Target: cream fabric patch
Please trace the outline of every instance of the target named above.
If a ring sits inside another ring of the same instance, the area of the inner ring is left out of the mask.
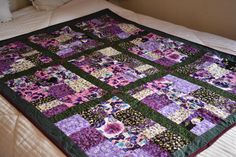
[[[153,66],[146,64],[139,66],[134,69],[138,71],[140,72],[143,72],[149,69],[153,68]]]
[[[48,110],[64,103],[58,100],[54,100],[43,104],[41,104],[37,106],[35,107],[42,112]]]
[[[168,118],[174,122],[177,122],[175,123],[179,124],[189,117],[192,113],[190,110],[187,110],[183,108],[181,108],[181,109],[173,113],[172,115],[168,116]]]
[[[75,81],[66,80],[65,83],[74,90],[74,91],[79,92],[85,89],[87,89],[93,86],[94,86],[94,85],[87,81],[81,78]]]
[[[216,79],[220,78],[225,75],[229,73],[230,73],[230,71],[226,69],[222,68],[218,65],[214,63],[212,64],[208,67],[205,69],[208,70]]]
[[[141,100],[150,95],[154,93],[152,90],[148,89],[145,89],[133,95],[132,96],[140,101]]]
[[[203,107],[213,113],[219,117],[223,119],[227,118],[230,114],[225,112],[222,110],[212,105],[208,104],[207,104]]]
[[[104,55],[109,56],[114,56],[122,53],[110,47],[106,48],[105,48],[101,50],[98,51]]]
[[[166,130],[166,128],[157,123],[156,124],[145,129],[142,133],[149,139],[153,138],[157,135],[161,133]]]

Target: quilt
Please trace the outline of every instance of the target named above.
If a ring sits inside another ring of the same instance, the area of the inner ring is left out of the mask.
[[[19,110],[68,156],[111,157],[177,157],[194,156],[205,149],[230,128],[234,126],[236,121],[236,57],[186,40],[160,31],[149,28],[123,18],[107,9],[101,11],[76,19],[6,40],[0,42],[0,93]]]

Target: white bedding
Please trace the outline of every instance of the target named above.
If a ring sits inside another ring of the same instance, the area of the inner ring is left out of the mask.
[[[182,26],[175,25],[170,23],[135,13],[131,11],[121,8],[103,0],[72,0],[71,2],[53,11],[37,11],[32,7],[28,7],[13,13],[14,21],[0,25],[0,40],[6,39],[12,37],[52,25],[66,21],[92,13],[107,8],[109,8],[116,13],[126,18],[144,25],[187,39],[231,54],[236,55],[236,41],[235,41],[218,36],[206,33],[195,31]],[[61,157],[66,156],[55,146],[32,124],[20,113],[6,101],[0,97],[0,157],[25,157],[29,156],[40,157],[53,157],[51,156]],[[236,127],[234,127],[224,135],[215,143],[209,148],[197,156],[200,157],[236,157],[236,139]]]

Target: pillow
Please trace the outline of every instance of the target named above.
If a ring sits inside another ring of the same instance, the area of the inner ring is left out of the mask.
[[[9,5],[9,1],[7,0],[0,0],[0,21],[1,23],[4,22],[10,21],[12,19],[12,15],[10,11]]]
[[[66,3],[67,2],[71,1],[69,0],[31,0],[34,7],[39,10],[52,10]]]
[[[10,8],[11,11],[15,11],[28,6],[31,4],[30,0],[9,0]]]

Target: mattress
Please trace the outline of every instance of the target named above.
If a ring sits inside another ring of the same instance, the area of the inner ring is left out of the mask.
[[[132,12],[114,5],[104,0],[72,0],[71,2],[53,11],[37,11],[32,7],[25,8],[13,13],[14,21],[0,25],[0,40],[2,40],[19,35],[66,21],[92,13],[106,8],[110,9],[121,16],[146,26],[166,32],[186,39],[204,45],[232,54],[236,55],[236,41],[235,41],[218,36],[189,29],[185,27],[176,25]],[[30,122],[19,112],[4,99],[5,98],[0,97],[0,127],[1,125],[0,134],[0,156],[6,157],[23,156],[25,157],[30,156],[34,156],[38,157],[43,156],[49,157],[50,156],[56,156],[61,157],[66,156],[50,141]],[[215,143],[205,151],[198,155],[200,157],[223,156],[225,157],[236,156],[236,141],[231,140],[236,138],[236,128],[234,127],[224,135]]]

